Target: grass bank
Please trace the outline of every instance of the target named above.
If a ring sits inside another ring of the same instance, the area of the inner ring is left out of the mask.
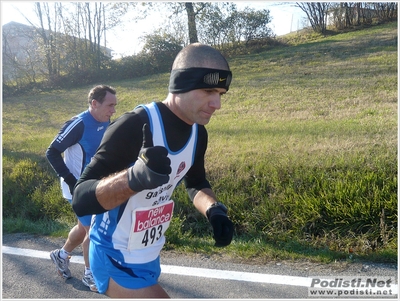
[[[206,220],[194,211],[183,188],[179,187],[172,198],[176,201],[174,218],[167,235],[166,248],[187,252],[222,253],[249,260],[255,258],[262,261],[289,259],[304,259],[321,262],[330,262],[336,260],[367,260],[383,262],[397,262],[397,91],[397,23],[390,23],[363,30],[307,40],[285,47],[277,47],[260,53],[235,57],[229,60],[234,76],[230,91],[223,98],[222,107],[207,126],[209,133],[209,146],[206,156],[206,166],[209,178],[218,196],[230,209],[229,213],[235,225],[235,237],[231,245],[223,250],[212,247],[211,229]],[[62,90],[14,98],[3,99],[3,232],[25,232],[66,236],[75,219],[67,202],[62,199],[59,188],[59,182],[44,156],[45,150],[64,121],[86,108],[85,99],[90,86],[69,90]],[[116,87],[118,94],[117,116],[141,103],[164,99],[167,93],[168,73],[151,77],[107,83]]]

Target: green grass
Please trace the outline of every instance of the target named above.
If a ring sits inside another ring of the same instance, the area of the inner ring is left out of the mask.
[[[290,46],[276,47],[264,52],[230,58],[233,80],[230,90],[223,98],[222,107],[207,126],[209,133],[209,145],[206,157],[206,166],[209,179],[221,201],[229,206],[229,214],[235,225],[235,236],[231,245],[223,250],[213,247],[211,228],[204,218],[194,211],[183,187],[178,187],[173,197],[176,202],[174,218],[168,231],[166,249],[174,249],[186,252],[222,253],[239,258],[262,261],[289,259],[293,260],[304,259],[319,262],[330,262],[336,260],[350,260],[369,260],[379,262],[397,262],[397,100],[397,22],[326,37],[312,35],[311,38],[296,36],[285,37]],[[24,232],[66,236],[75,218],[67,202],[62,199],[57,178],[44,157],[46,149],[64,121],[86,108],[86,96],[92,86],[3,99],[3,232]],[[169,74],[161,74],[156,76],[108,83],[117,89],[119,102],[116,117],[142,103],[165,99]]]

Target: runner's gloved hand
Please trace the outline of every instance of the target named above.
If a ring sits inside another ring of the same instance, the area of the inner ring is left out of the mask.
[[[77,180],[73,174],[71,172],[69,175],[64,178],[64,182],[69,186],[69,188],[71,195],[73,195],[74,187],[77,182]]]
[[[128,169],[128,178],[129,186],[133,191],[138,192],[147,189],[152,189],[161,186],[169,181],[169,175],[172,170],[170,166],[171,162],[166,148],[162,146],[153,146],[152,135],[148,125],[144,123],[143,130],[143,144],[137,160],[133,166]]]
[[[207,209],[206,214],[209,221],[213,228],[215,244],[218,247],[222,247],[226,246],[230,244],[233,236],[233,223],[229,219],[227,215],[227,208],[222,203],[218,202],[213,205]]]

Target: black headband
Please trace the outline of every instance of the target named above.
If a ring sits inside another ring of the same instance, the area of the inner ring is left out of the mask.
[[[171,71],[169,86],[169,92],[174,93],[184,93],[193,90],[197,89],[212,88],[225,88],[227,92],[232,79],[232,75],[231,71],[225,70],[207,68],[203,68],[193,67],[194,68],[175,69]]]

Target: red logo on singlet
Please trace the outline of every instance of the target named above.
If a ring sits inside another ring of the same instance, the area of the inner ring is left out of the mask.
[[[182,161],[179,166],[177,171],[177,175],[178,175],[185,169],[186,165],[184,161]]]

